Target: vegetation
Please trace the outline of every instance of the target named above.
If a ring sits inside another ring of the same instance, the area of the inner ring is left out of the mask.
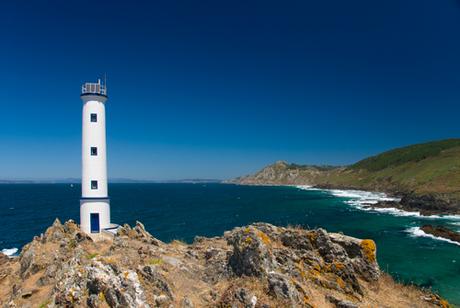
[[[444,140],[413,145],[393,150],[365,159],[347,167],[313,166],[290,164],[281,161],[265,168],[254,175],[237,179],[237,183],[248,184],[263,184],[314,185],[323,187],[346,188],[351,188],[392,193],[409,193],[421,196],[432,196],[452,204],[460,204],[460,139],[448,139]]]
[[[351,166],[350,169],[363,169],[374,172],[408,163],[415,163],[425,159],[435,157],[440,155],[442,151],[456,147],[460,147],[460,139],[446,139],[448,140],[437,141],[421,144],[417,144],[393,150],[365,159]]]

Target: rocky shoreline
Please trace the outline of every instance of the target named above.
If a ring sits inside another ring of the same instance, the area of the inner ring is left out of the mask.
[[[460,211],[458,210],[458,206],[450,204],[442,200],[436,198],[432,196],[417,196],[410,194],[403,194],[399,193],[399,195],[391,194],[394,196],[398,196],[402,199],[399,202],[395,201],[381,201],[376,204],[371,205],[370,207],[375,208],[395,208],[402,211],[411,212],[418,212],[422,216],[445,215],[460,215]]]
[[[423,232],[424,232],[433,236],[442,238],[447,239],[451,241],[456,242],[460,244],[460,233],[454,231],[442,226],[425,225],[420,228]]]
[[[200,307],[345,307],[349,308],[374,306],[383,307],[450,307],[447,302],[431,292],[396,283],[387,275],[380,271],[377,261],[375,243],[368,239],[361,240],[336,233],[329,233],[322,229],[308,230],[297,228],[283,228],[264,223],[257,223],[225,232],[223,236],[211,238],[197,237],[192,244],[175,241],[168,244],[152,237],[139,222],[133,227],[125,225],[113,236],[96,242],[82,232],[72,220],[62,224],[57,220],[45,233],[36,237],[22,249],[20,256],[12,259],[0,254],[0,307],[179,307],[183,308]]]

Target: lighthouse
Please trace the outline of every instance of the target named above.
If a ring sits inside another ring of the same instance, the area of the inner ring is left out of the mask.
[[[82,123],[82,193],[80,203],[80,226],[82,231],[88,234],[100,234],[103,230],[107,230],[115,226],[110,224],[110,200],[108,196],[107,169],[106,138],[106,128],[105,105],[107,98],[107,89],[100,79],[95,83],[86,83],[82,85],[81,94],[80,96],[83,102]]]

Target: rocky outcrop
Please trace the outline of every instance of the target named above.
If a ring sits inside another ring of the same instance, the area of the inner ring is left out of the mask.
[[[82,307],[248,307],[345,307],[349,308],[372,306],[401,307],[413,306],[422,307],[447,306],[446,302],[435,295],[395,283],[386,275],[380,272],[377,261],[375,243],[371,240],[362,240],[335,233],[329,233],[322,229],[310,230],[277,227],[266,223],[257,223],[225,232],[223,237],[207,238],[197,237],[192,245],[176,241],[166,244],[153,237],[139,221],[133,228],[127,225],[120,228],[114,237],[95,241],[81,232],[76,224],[71,221],[61,224],[57,219],[46,232],[24,247],[19,257],[13,259],[0,255],[0,307]]]
[[[460,233],[454,231],[442,226],[425,225],[421,227],[421,230],[428,234],[430,234],[434,236],[446,239],[456,242],[460,244]]]

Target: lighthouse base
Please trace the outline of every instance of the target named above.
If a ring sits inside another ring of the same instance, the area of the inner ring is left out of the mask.
[[[103,230],[112,228],[110,221],[110,199],[85,198],[80,200],[80,227],[82,231],[90,235],[95,234],[100,234]]]

